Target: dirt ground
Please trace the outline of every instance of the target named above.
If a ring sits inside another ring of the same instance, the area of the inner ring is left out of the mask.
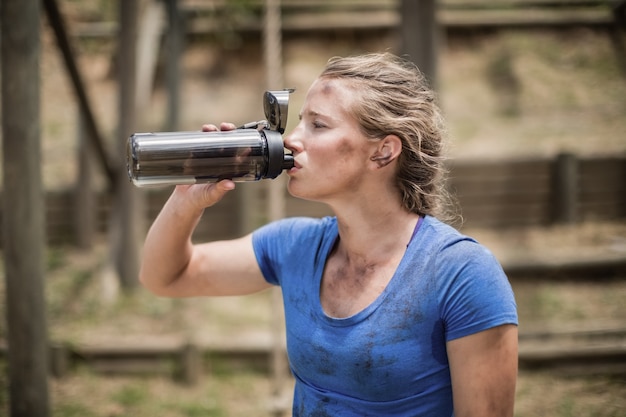
[[[580,155],[625,153],[626,145],[626,81],[616,64],[611,45],[605,34],[584,30],[562,33],[537,32],[533,33],[506,32],[490,36],[469,35],[445,40],[440,58],[439,97],[449,126],[451,158],[517,158],[570,151]],[[119,338],[128,340],[161,336],[228,337],[271,328],[272,314],[269,294],[210,300],[158,300],[141,290],[130,296],[105,296],[106,237],[89,253],[66,248],[49,248],[47,285],[50,338],[75,343]],[[61,380],[50,380],[54,416],[235,416],[266,415],[271,389],[267,376],[250,371],[217,368],[194,387],[181,386],[167,378],[120,376],[103,377],[83,368]],[[261,94],[264,89],[263,59],[259,42],[245,41],[217,44],[198,39],[187,46],[182,65],[183,71],[180,130],[197,130],[202,123],[223,121],[244,122],[262,118]],[[542,373],[520,374],[516,417],[545,416],[626,417],[625,381],[606,377],[568,378]],[[626,224],[622,221],[507,232],[491,230],[467,230],[492,249],[503,262],[525,257],[626,256]],[[73,185],[77,174],[72,159],[78,143],[76,103],[52,38],[45,36],[42,63],[42,133],[44,183],[49,190]],[[519,286],[520,317],[529,326],[569,323],[624,322],[623,301],[626,297],[626,284],[619,282],[606,286],[596,284],[550,283],[532,287]],[[298,89],[292,97],[291,127],[308,86],[330,56],[395,48],[395,40],[390,37],[363,38],[352,34],[321,39],[285,39],[284,51],[285,86]],[[99,122],[112,151],[123,138],[116,135],[117,92],[112,73],[112,44],[85,42],[80,44],[80,63]],[[162,130],[165,118],[166,98],[160,68],[152,97],[142,109],[138,130]],[[6,404],[6,381],[0,377],[0,415]]]

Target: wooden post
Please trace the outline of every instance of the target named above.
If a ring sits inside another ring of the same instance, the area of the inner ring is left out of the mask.
[[[182,346],[179,356],[179,370],[178,368],[179,376],[179,380],[183,383],[191,386],[197,384],[200,379],[203,370],[202,355],[198,346],[191,342],[189,342]]]
[[[259,188],[263,186],[255,182],[244,182],[237,184],[237,192],[236,196],[237,200],[238,216],[237,229],[236,231],[237,235],[244,235],[249,233],[259,226],[261,220],[265,220],[264,211],[259,210],[260,202],[261,198],[260,197]]]
[[[141,13],[138,17],[137,25],[140,30],[136,32],[136,44],[135,49],[136,53],[135,96],[135,101],[134,105],[136,109],[145,109],[149,108],[153,89],[162,36],[165,27],[164,26],[165,11],[161,2],[150,1],[145,3],[145,7],[141,7]],[[148,112],[136,112],[135,126],[144,124]]]
[[[285,386],[287,371],[287,365],[284,353],[284,320],[282,296],[280,288],[273,288],[271,300],[273,341],[271,359],[273,408],[271,411],[274,416],[279,417],[285,415],[287,410],[282,403],[283,393]],[[265,0],[264,37],[264,54],[266,77],[266,83],[269,89],[284,89],[283,80],[281,6],[280,0]],[[268,220],[274,221],[285,217],[285,188],[284,175],[281,175],[268,183],[268,199],[267,204]]]
[[[128,137],[135,132],[140,118],[138,111],[147,107],[153,82],[158,40],[160,36],[160,4],[152,3],[144,8],[143,31],[141,39],[138,32],[139,21],[140,0],[119,1],[119,11],[120,29],[118,42],[119,70],[119,126],[116,144],[119,163],[119,172],[114,201],[114,207],[111,222],[111,237],[113,258],[122,289],[127,292],[133,291],[138,285],[140,241],[144,231],[144,207],[142,195],[130,182],[125,170]],[[141,52],[141,59],[138,58],[138,51]],[[138,80],[139,71],[142,78]]]
[[[85,127],[85,118],[82,110],[79,107],[77,120],[78,162],[78,177],[76,181],[74,199],[74,222],[75,231],[74,235],[77,246],[82,249],[90,249],[92,246],[96,227],[95,214],[96,206],[95,193],[93,187],[93,173],[91,167],[93,159],[88,140],[85,136],[89,134]]]
[[[579,176],[579,164],[575,155],[568,153],[562,153],[557,156],[554,163],[553,186],[554,206],[554,220],[558,223],[570,224],[574,223],[578,220],[579,190],[578,184]]]
[[[177,131],[179,123],[180,92],[180,61],[184,39],[183,36],[183,28],[181,22],[181,17],[178,5],[178,0],[166,0],[169,26],[167,34],[167,51],[166,74],[168,98],[167,119],[166,130],[171,131]]]
[[[70,353],[67,346],[62,343],[55,343],[50,346],[50,368],[52,376],[58,379],[63,378],[67,374],[70,360],[69,359]]]
[[[406,54],[418,67],[427,78],[432,88],[436,88],[437,78],[437,55],[439,31],[439,27],[436,14],[436,0],[401,0],[400,5],[400,14],[402,18],[400,32],[401,36],[401,54]]]
[[[40,1],[5,0],[0,3],[0,21],[2,89],[3,185],[3,248],[6,282],[6,317],[8,350],[9,408],[11,417],[22,417],[33,416],[46,417],[50,415],[47,378],[48,372],[48,351],[43,278],[44,274],[45,229],[43,188],[41,169],[40,123]]]
[[[114,210],[111,226],[113,258],[121,286],[126,291],[132,291],[138,286],[139,254],[139,238],[142,216],[138,191],[134,189],[125,173],[118,176],[116,190]],[[136,79],[137,59],[136,55],[138,30],[139,0],[127,0],[119,2],[120,33],[119,38],[119,128],[116,142],[119,161],[126,161],[126,140],[135,131],[137,109],[136,102]],[[120,162],[119,168],[121,172],[123,166]]]

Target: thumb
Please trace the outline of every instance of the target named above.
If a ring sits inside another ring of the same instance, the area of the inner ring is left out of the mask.
[[[210,185],[204,188],[204,194],[203,198],[207,205],[207,206],[211,206],[220,201],[227,192],[233,190],[235,187],[235,183],[231,180],[222,180],[218,182]]]
[[[229,179],[225,179],[218,182],[217,182],[216,186],[223,190],[225,192],[233,190],[236,187],[235,182]]]

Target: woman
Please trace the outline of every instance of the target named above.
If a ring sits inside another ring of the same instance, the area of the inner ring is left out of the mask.
[[[389,53],[332,59],[308,91],[297,127],[285,139],[285,146],[294,153],[295,167],[289,170],[288,191],[294,196],[327,204],[336,216],[322,219],[293,218],[272,223],[240,239],[193,245],[190,237],[204,209],[216,203],[236,185],[228,179],[212,185],[178,186],[151,227],[146,240],[140,280],[155,294],[172,297],[242,295],[280,285],[283,293],[289,362],[296,381],[293,412],[297,416],[512,416],[517,369],[517,314],[512,290],[499,264],[485,248],[437,219],[443,213],[442,154],[443,131],[439,111],[421,73],[413,65]],[[221,124],[222,131],[235,128],[230,124]],[[203,130],[216,130],[216,126],[206,125]]]

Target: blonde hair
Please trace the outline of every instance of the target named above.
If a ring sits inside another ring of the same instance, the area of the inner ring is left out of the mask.
[[[441,218],[448,216],[450,198],[444,187],[445,171],[443,149],[445,134],[441,112],[435,101],[435,95],[424,76],[413,63],[390,53],[373,53],[359,56],[331,58],[319,78],[343,79],[352,83],[360,97],[350,110],[366,136],[373,139],[381,139],[390,134],[398,136],[402,142],[402,151],[399,157],[396,178],[396,183],[401,195],[403,205],[407,210],[422,215],[432,215]]]

